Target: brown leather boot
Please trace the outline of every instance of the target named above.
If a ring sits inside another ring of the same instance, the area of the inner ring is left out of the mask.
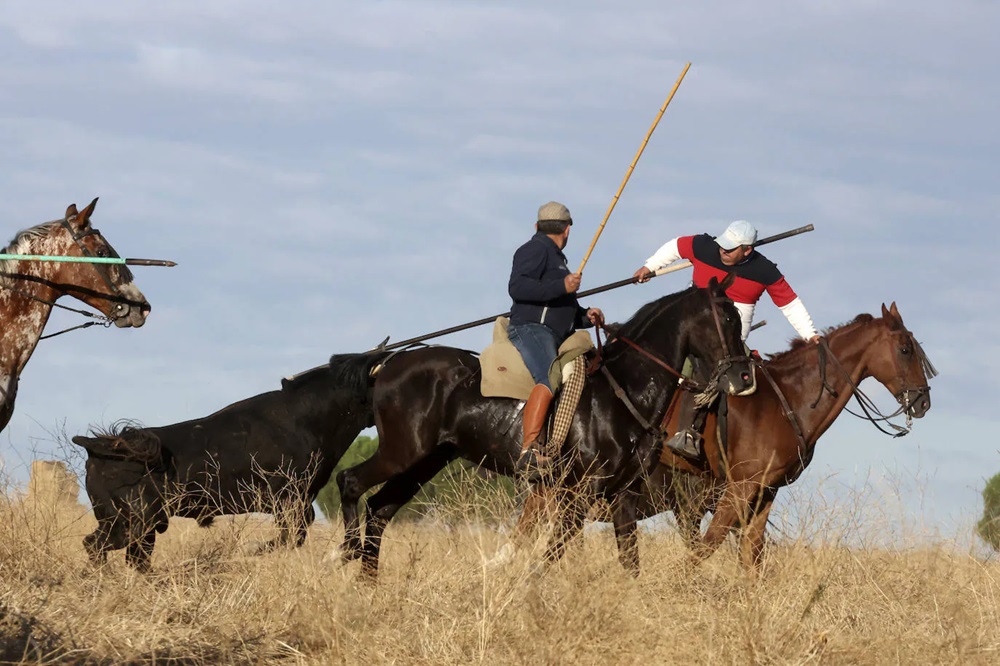
[[[552,460],[547,456],[542,455],[539,449],[539,436],[544,424],[553,395],[550,389],[545,384],[536,384],[533,389],[523,410],[523,438],[522,449],[517,464],[517,470],[522,471],[530,470],[535,473],[549,467]]]

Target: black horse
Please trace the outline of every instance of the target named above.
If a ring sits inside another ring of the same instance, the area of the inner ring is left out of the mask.
[[[689,354],[715,368],[713,382],[719,390],[737,394],[751,384],[750,360],[744,357],[739,314],[724,292],[732,281],[732,275],[719,284],[713,279],[708,289],[690,288],[647,304],[625,323],[604,349],[603,368],[587,381],[562,454],[563,487],[583,496],[602,497],[611,502],[621,564],[636,575],[639,566],[636,536],[636,491],[643,478],[656,464],[662,444],[657,428],[678,385],[677,376],[663,367],[678,368]],[[518,400],[481,397],[479,360],[472,353],[448,347],[432,347],[402,354],[388,362],[376,379],[372,400],[380,446],[372,458],[337,475],[345,524],[345,537],[340,556],[345,560],[361,558],[364,575],[376,576],[382,534],[389,520],[423,485],[452,460],[459,456],[505,475],[513,475],[522,437]],[[585,501],[570,503],[546,555],[549,560],[561,558],[566,542],[581,529],[585,516]],[[366,534],[362,537],[357,504],[363,493],[383,481],[385,485],[367,500]]]

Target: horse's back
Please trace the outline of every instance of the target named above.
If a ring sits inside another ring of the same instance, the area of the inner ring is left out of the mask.
[[[428,347],[402,353],[388,359],[377,375],[374,390],[374,397],[376,404],[384,396],[405,390],[410,386],[422,388],[428,385],[438,386],[441,382],[450,383],[458,381],[479,370],[479,361],[475,353],[451,347]]]

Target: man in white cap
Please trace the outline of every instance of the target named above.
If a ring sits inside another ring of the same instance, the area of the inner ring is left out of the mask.
[[[800,336],[811,342],[817,342],[820,338],[807,310],[775,264],[754,249],[758,232],[748,221],[739,220],[731,223],[722,234],[714,238],[708,234],[674,238],[663,245],[635,272],[634,277],[638,282],[647,282],[655,271],[681,259],[690,260],[693,266],[693,284],[705,288],[712,277],[722,280],[729,272],[736,272],[737,278],[725,293],[733,300],[742,320],[742,338],[746,339],[750,331],[756,304],[765,291]],[[691,459],[700,456],[700,428],[696,424],[681,431],[666,444],[671,448]]]
[[[550,367],[562,342],[577,329],[603,322],[603,314],[599,308],[583,308],[578,303],[576,294],[581,282],[580,274],[570,272],[563,250],[568,241],[572,219],[567,208],[558,202],[549,202],[539,208],[535,235],[514,253],[508,291],[513,301],[508,332],[510,340],[520,353],[536,384],[523,410],[523,441],[518,463],[518,470],[541,470],[551,462],[538,451],[539,437],[553,394],[548,378]]]

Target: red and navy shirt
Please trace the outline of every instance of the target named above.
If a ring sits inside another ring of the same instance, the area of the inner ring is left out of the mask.
[[[755,249],[746,260],[733,266],[726,266],[721,260],[719,246],[710,234],[681,237],[676,240],[679,256],[691,261],[693,265],[693,282],[697,287],[705,288],[712,277],[720,281],[726,277],[728,273],[735,272],[737,277],[726,293],[734,302],[751,305],[756,303],[765,291],[779,308],[790,304],[797,296],[775,264],[762,255]]]

